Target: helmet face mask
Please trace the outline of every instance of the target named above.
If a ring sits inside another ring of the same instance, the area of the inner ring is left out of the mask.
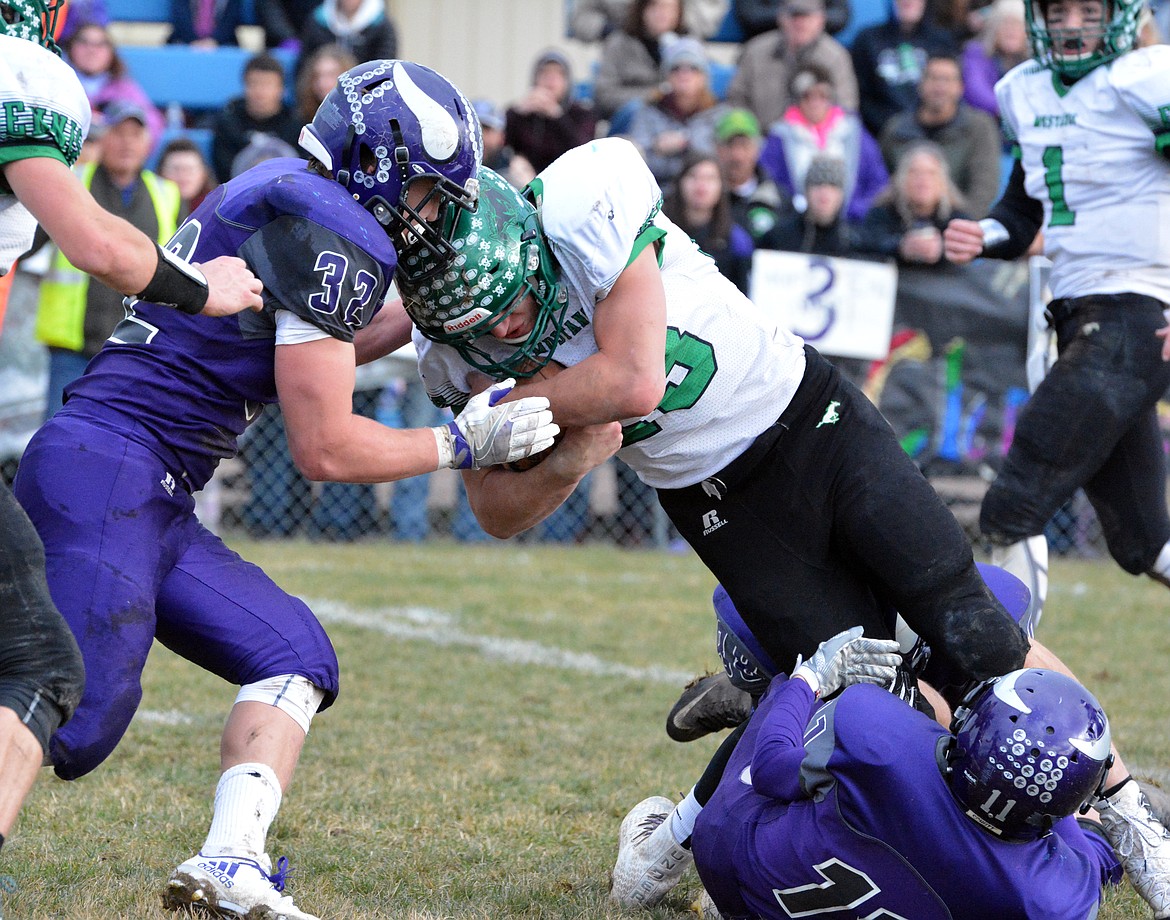
[[[60,56],[61,50],[54,38],[58,13],[63,6],[63,0],[0,0],[0,34],[4,34],[36,43]]]
[[[1040,64],[1053,70],[1067,80],[1075,81],[1100,66],[1135,48],[1139,27],[1141,0],[1026,0],[1025,9],[1027,30],[1034,57]],[[1063,24],[1066,11],[1074,7],[1083,14],[1080,28],[1069,28]],[[1102,12],[1099,18],[1092,15],[1097,8]]]
[[[300,146],[323,165],[328,173],[384,226],[402,255],[412,252],[426,252],[428,269],[438,271],[455,255],[449,241],[456,211],[475,208],[478,194],[477,171],[482,161],[482,140],[478,116],[459,90],[444,77],[423,65],[397,59],[365,62],[343,74],[300,136]],[[408,205],[408,190],[421,201]],[[431,186],[425,195],[417,193],[423,183]]]
[[[497,173],[485,167],[479,171],[480,197],[476,211],[459,210],[455,215],[450,243],[456,254],[441,272],[417,270],[415,252],[400,259],[396,280],[408,314],[421,333],[430,340],[453,347],[469,365],[497,379],[510,376],[530,377],[547,364],[559,340],[568,304],[534,206]],[[500,338],[491,332],[519,310],[531,311],[531,325],[522,337]]]
[[[1048,833],[1055,822],[1077,811],[1099,790],[1111,761],[1109,723],[1098,701],[1076,681],[1055,671],[1031,668],[1015,671],[977,686],[954,712],[950,738],[943,737],[940,758],[949,789],[968,817],[996,836],[1018,840],[1033,839]]]

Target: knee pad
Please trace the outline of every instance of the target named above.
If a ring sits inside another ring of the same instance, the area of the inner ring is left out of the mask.
[[[324,691],[303,676],[286,674],[268,678],[242,686],[234,702],[258,702],[278,708],[293,718],[307,735],[312,719],[324,698]]]

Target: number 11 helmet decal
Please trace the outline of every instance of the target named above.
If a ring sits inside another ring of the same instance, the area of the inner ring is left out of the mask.
[[[951,738],[941,753],[950,790],[970,818],[994,834],[1013,840],[1040,837],[1058,820],[1075,812],[1098,791],[1111,762],[1109,721],[1096,698],[1078,682],[1060,672],[1029,667],[980,684],[955,711]]]

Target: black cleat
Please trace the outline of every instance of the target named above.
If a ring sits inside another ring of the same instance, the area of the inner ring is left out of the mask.
[[[733,686],[725,671],[698,677],[689,684],[671,710],[666,721],[666,730],[669,737],[677,742],[690,742],[711,733],[738,726],[750,716],[752,709],[752,698],[748,693]]]

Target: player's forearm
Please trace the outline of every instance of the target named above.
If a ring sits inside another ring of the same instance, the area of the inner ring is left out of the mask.
[[[304,424],[302,419],[290,416],[286,410],[286,425],[290,452],[297,467],[309,480],[356,483],[390,482],[434,471],[438,468],[438,451],[434,435],[430,429],[392,429],[364,416],[351,415],[342,422],[326,424]]]
[[[470,505],[481,527],[490,535],[499,539],[508,539],[537,525],[548,517],[567,500],[580,480],[581,476],[566,476],[560,472],[551,459],[527,471],[516,473],[497,467],[479,471],[467,471],[462,474]]]
[[[1002,259],[1015,259],[1023,255],[1034,240],[1043,223],[1043,206],[1027,195],[1024,185],[1024,171],[1020,161],[1016,160],[1007,186],[999,201],[993,205],[987,219],[998,223],[1006,234],[1006,239],[1001,234],[999,239],[988,238],[985,243],[984,256]]]
[[[655,409],[665,393],[664,361],[660,356],[655,367],[640,368],[631,361],[622,361],[598,352],[571,368],[549,379],[535,380],[523,388],[523,395],[541,395],[549,399],[555,420],[562,428],[582,427],[645,417]]]
[[[61,162],[42,157],[8,163],[3,173],[16,195],[60,249],[64,256],[79,270],[93,275],[113,289],[125,294],[137,294],[151,282],[157,262],[154,241],[127,222],[102,209],[78,178]]]

